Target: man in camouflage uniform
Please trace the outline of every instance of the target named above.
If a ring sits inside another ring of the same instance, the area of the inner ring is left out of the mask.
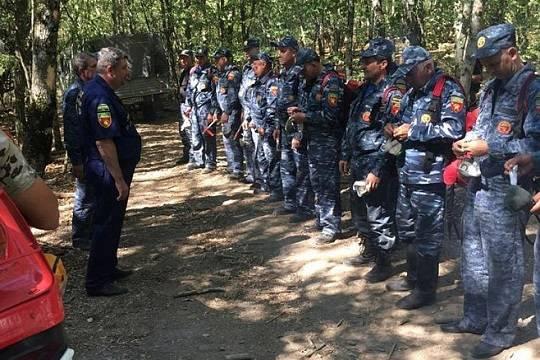
[[[214,56],[219,73],[219,79],[216,86],[216,96],[218,105],[215,115],[220,121],[222,125],[223,139],[229,173],[232,179],[243,179],[243,157],[242,150],[239,139],[235,136],[241,124],[241,108],[238,96],[238,92],[241,81],[241,75],[239,70],[232,62],[232,54],[229,49],[224,48],[217,50]]]
[[[65,142],[68,158],[72,166],[72,171],[75,178],[75,190],[72,221],[72,243],[74,247],[86,250],[90,249],[92,217],[95,199],[94,191],[84,178],[83,161],[81,149],[81,127],[83,126],[77,112],[77,100],[81,92],[84,83],[90,80],[95,76],[97,60],[94,55],[87,53],[80,53],[73,58],[72,63],[73,71],[76,77],[74,82],[66,91],[64,95],[63,102],[64,142]]]
[[[442,71],[436,68],[430,54],[420,46],[412,46],[405,49],[402,56],[403,62],[395,73],[396,78],[403,77],[412,87],[402,99],[399,115],[402,124],[394,128],[389,125],[393,138],[403,143],[403,151],[397,161],[399,174],[399,192],[396,213],[396,221],[400,240],[412,245],[407,258],[407,277],[397,282],[387,284],[388,290],[413,290],[410,294],[398,301],[397,306],[403,309],[415,309],[435,302],[438,279],[438,268],[444,230],[445,187],[442,176],[443,168],[448,160],[452,142],[462,137],[464,133],[465,108],[464,103],[465,97],[460,85],[450,78],[445,77]],[[442,85],[440,97],[435,97],[434,92],[436,85]]]
[[[187,169],[192,170],[199,168],[205,168],[204,173],[209,173],[215,170],[217,165],[217,153],[215,132],[216,128],[213,117],[217,104],[215,97],[215,83],[217,79],[217,70],[211,66],[208,60],[208,49],[204,47],[197,49],[195,56],[197,65],[191,69],[189,84],[186,99],[186,103],[189,109],[187,112],[191,118],[191,129],[192,133],[191,146],[193,158],[193,162],[189,163]]]
[[[280,170],[284,201],[283,205],[274,210],[274,215],[295,214],[291,221],[303,221],[313,216],[313,195],[309,179],[309,170],[306,145],[304,141],[298,149],[292,149],[291,144],[294,133],[285,127],[288,119],[287,108],[298,105],[298,95],[301,78],[302,67],[295,65],[297,53],[299,49],[297,40],[291,36],[286,36],[279,41],[272,43],[279,51],[279,62],[282,67],[278,78],[279,82],[279,95],[277,103],[276,130],[275,138],[280,141],[281,149]]]
[[[396,66],[392,59],[394,46],[391,41],[381,38],[375,38],[370,41],[361,55],[362,66],[366,80],[359,89],[357,98],[351,105],[347,127],[341,145],[340,171],[344,175],[351,171],[351,191],[350,198],[353,223],[358,233],[366,238],[365,248],[373,248],[376,256],[376,265],[366,276],[367,282],[377,282],[385,280],[392,275],[390,252],[396,241],[394,221],[395,205],[395,195],[397,191],[397,179],[395,171],[381,154],[380,149],[385,139],[383,129],[386,115],[382,96],[392,97],[391,102],[399,104],[402,94],[398,88],[395,87],[384,93],[389,84],[387,80],[390,71],[394,71]],[[355,181],[365,181],[367,192],[360,197],[352,188]],[[364,264],[370,261],[371,257],[360,255],[354,264]],[[399,107],[393,107],[393,112],[399,111]]]
[[[515,337],[524,280],[523,242],[529,209],[515,210],[505,204],[505,195],[511,189],[510,178],[504,174],[503,165],[506,159],[520,153],[531,153],[540,150],[540,83],[534,74],[532,66],[523,63],[516,47],[515,28],[508,23],[490,27],[478,33],[476,42],[477,48],[475,56],[495,79],[486,84],[480,102],[480,113],[474,129],[463,139],[454,144],[453,148],[457,155],[471,154],[480,165],[481,175],[469,181],[465,208],[463,213],[464,229],[462,260],[462,273],[464,289],[464,314],[462,320],[442,326],[442,330],[447,332],[483,334],[480,343],[472,349],[471,355],[476,358],[485,358],[493,356],[512,345]],[[530,190],[531,176],[519,176],[518,181],[520,186]]]
[[[316,244],[322,245],[333,242],[341,232],[341,211],[339,193],[338,147],[339,149],[340,128],[339,121],[344,91],[343,83],[335,71],[330,71],[321,64],[318,54],[313,49],[303,48],[297,56],[297,64],[303,67],[303,75],[305,79],[299,91],[299,107],[288,107],[288,113],[294,123],[302,126],[303,130],[296,132],[292,139],[291,146],[294,150],[300,148],[303,141],[307,144],[308,159],[311,182],[315,196],[316,227],[323,232],[315,239]]]
[[[190,117],[186,114],[189,110],[185,102],[186,102],[187,88],[189,84],[190,72],[193,65],[193,51],[186,49],[180,53],[179,60],[179,67],[182,69],[179,77],[179,101],[180,105],[179,124],[179,133],[183,148],[182,151],[182,155],[176,162],[177,165],[189,163],[191,158],[190,154],[191,144],[191,124]]]
[[[253,188],[254,188],[263,181],[261,180],[258,171],[254,165],[255,149],[253,138],[255,130],[249,126],[250,121],[249,108],[249,104],[247,96],[247,89],[257,80],[252,68],[253,56],[259,53],[259,39],[251,38],[245,42],[244,47],[245,56],[248,61],[244,65],[242,71],[242,79],[239,90],[238,97],[242,107],[242,131],[239,135],[241,138],[241,144],[246,165],[246,177],[240,181],[247,183],[252,183]]]
[[[250,120],[250,127],[255,130],[253,135],[255,144],[255,166],[260,174],[262,182],[254,190],[254,194],[270,194],[271,197],[278,197],[281,192],[281,185],[279,179],[279,170],[278,163],[277,144],[274,138],[274,133],[276,121],[276,105],[278,93],[278,86],[277,81],[272,70],[272,60],[267,53],[261,52],[253,56],[253,70],[256,76],[256,81],[248,90]]]

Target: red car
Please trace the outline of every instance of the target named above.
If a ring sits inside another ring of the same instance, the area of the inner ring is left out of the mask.
[[[50,267],[26,222],[14,204],[4,190],[0,189],[0,359],[27,360],[41,359],[54,360],[68,360],[72,358],[73,351],[67,347],[67,341],[63,327],[64,313],[62,298],[56,279]]]

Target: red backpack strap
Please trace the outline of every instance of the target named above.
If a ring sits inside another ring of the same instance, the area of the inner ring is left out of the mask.
[[[328,71],[323,78],[321,82],[321,91],[328,83],[333,76],[340,76],[334,71]]]
[[[432,94],[433,97],[440,98],[442,94],[444,87],[448,77],[446,75],[442,75],[438,77],[438,78],[433,89]]]

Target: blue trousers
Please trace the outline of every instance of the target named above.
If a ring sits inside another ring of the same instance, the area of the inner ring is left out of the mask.
[[[127,200],[120,202],[116,199],[118,195],[114,180],[102,161],[98,160],[90,160],[87,164],[86,169],[87,179],[94,187],[96,196],[94,220],[93,224],[92,241],[89,256],[86,277],[86,289],[98,288],[112,281],[113,274],[117,265],[117,252],[127,204]],[[136,165],[136,161],[132,162],[125,162],[120,164],[126,184],[130,185]]]
[[[272,193],[281,193],[281,179],[279,173],[279,160],[276,141],[272,138],[272,129],[267,129],[262,137],[257,133],[254,134],[255,150],[255,165],[262,180],[262,189]]]
[[[313,135],[308,141],[308,159],[310,175],[310,181],[312,185],[315,196],[315,211],[317,224],[322,227],[324,233],[331,235],[337,234],[341,232],[341,215],[339,171],[338,166],[338,147],[336,138],[329,136],[321,136]]]
[[[184,115],[187,107],[184,103],[180,105],[179,124],[179,134],[182,145],[182,158],[190,161],[188,162],[193,162],[193,157],[191,153],[191,121],[188,117]]]
[[[196,165],[208,168],[215,169],[217,165],[217,159],[216,130],[216,125],[212,126],[210,129],[214,136],[212,136],[208,133],[203,133],[203,131],[210,122],[207,121],[207,117],[209,112],[208,106],[204,106],[200,108],[194,108],[192,112],[191,125],[192,134],[191,143],[191,153],[193,157],[193,161]]]
[[[284,208],[295,211],[300,214],[313,214],[314,208],[314,197],[313,192],[309,178],[309,165],[307,151],[305,146],[299,149],[292,149],[286,136],[282,136],[280,170],[284,200]]]
[[[400,183],[396,212],[396,221],[399,239],[404,242],[415,246],[417,255],[424,257],[424,256],[439,257],[444,236],[444,217],[445,195],[445,184],[437,184],[417,185]]]
[[[234,138],[240,125],[240,112],[236,110],[231,113],[231,114],[227,123],[222,125],[223,133],[223,140],[226,158],[227,160],[227,165],[229,172],[236,174],[241,174],[243,171],[243,151],[240,145],[240,140]]]
[[[495,346],[510,347],[515,339],[517,321],[524,283],[524,264],[523,245],[527,215],[526,211],[514,212],[505,206],[504,198],[508,185],[502,181],[490,181],[489,187],[476,190],[469,186],[463,215],[464,233],[462,249],[462,275],[464,290],[464,317],[462,321],[464,325],[484,331],[482,341]]]
[[[93,187],[86,180],[82,181],[76,179],[72,219],[72,242],[74,247],[83,246],[90,246],[91,241],[92,221],[95,203],[95,196]]]
[[[352,188],[351,183],[350,197],[352,221],[357,231],[364,236],[374,245],[378,248],[384,250],[390,250],[396,242],[395,213],[396,201],[398,184],[396,176],[390,176],[387,171],[383,171],[381,175],[381,181],[378,187],[373,191],[366,193],[360,198]],[[365,180],[370,171],[371,167],[365,165],[369,165],[374,162],[369,160],[365,155],[363,159],[353,159],[351,162],[351,182]]]

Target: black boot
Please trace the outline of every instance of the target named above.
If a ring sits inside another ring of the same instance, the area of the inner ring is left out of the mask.
[[[345,261],[344,263],[351,266],[359,266],[367,264],[375,261],[376,259],[377,249],[370,239],[363,237],[362,238],[359,244],[362,249],[361,253],[356,257]]]
[[[400,308],[410,310],[433,304],[436,299],[436,291],[438,279],[438,265],[439,261],[437,256],[418,255],[417,270],[417,277],[416,286],[410,294],[398,301],[396,305]]]
[[[417,276],[417,265],[416,246],[412,244],[408,244],[406,256],[407,260],[407,275],[404,279],[403,277],[393,281],[389,281],[386,285],[386,289],[389,291],[409,291],[413,290],[416,284]]]
[[[391,277],[393,273],[393,269],[390,256],[388,252],[383,250],[379,250],[377,256],[375,265],[365,276],[366,281],[370,283],[375,283],[383,281]]]

